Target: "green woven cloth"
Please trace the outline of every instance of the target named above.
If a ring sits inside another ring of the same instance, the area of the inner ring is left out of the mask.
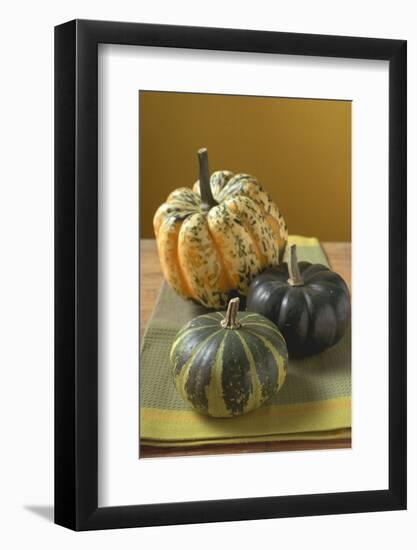
[[[337,345],[323,353],[310,358],[290,360],[286,382],[280,392],[258,410],[238,418],[226,419],[211,419],[198,414],[180,398],[173,384],[169,354],[172,343],[177,333],[184,324],[196,316],[208,312],[204,308],[180,297],[164,282],[143,339],[140,358],[140,432],[142,443],[158,445],[191,445],[224,441],[231,442],[269,440],[296,439],[298,434],[303,439],[332,438],[350,437],[348,431],[351,424],[351,339],[349,330]],[[296,242],[299,259],[328,265],[328,261],[317,240],[290,236],[290,243]]]

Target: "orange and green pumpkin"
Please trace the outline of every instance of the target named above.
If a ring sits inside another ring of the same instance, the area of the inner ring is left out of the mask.
[[[274,395],[282,386],[285,380],[288,361],[288,354],[285,341],[281,333],[273,323],[261,315],[247,312],[238,312],[239,298],[234,298],[229,303],[227,312],[214,312],[196,317],[181,329],[172,345],[170,357],[172,363],[175,386],[181,397],[200,413],[215,417],[231,417],[241,415],[257,408]]]
[[[198,153],[200,164],[200,178],[192,189],[184,187],[174,190],[154,214],[154,228],[162,270],[167,281],[182,297],[190,298],[208,308],[223,309],[232,294],[247,295],[249,285],[255,276],[267,267],[279,264],[282,259],[287,240],[287,228],[283,217],[270,197],[254,177],[244,174],[234,174],[228,171],[216,171],[209,177],[207,150],[202,148]]]

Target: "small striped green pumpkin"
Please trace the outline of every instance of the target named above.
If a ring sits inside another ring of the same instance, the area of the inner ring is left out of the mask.
[[[201,413],[215,417],[231,417],[244,414],[257,408],[276,393],[282,386],[285,380],[288,360],[288,353],[284,338],[275,325],[262,315],[248,312],[238,312],[240,298],[235,298],[229,302],[227,312],[216,312],[198,316],[182,328],[177,335],[171,349],[171,359],[175,385],[182,398]]]

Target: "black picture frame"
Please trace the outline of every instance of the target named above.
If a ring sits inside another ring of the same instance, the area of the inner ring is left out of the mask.
[[[332,514],[406,509],[406,40],[396,40],[227,29],[79,20],[74,20],[55,27],[55,523],[76,530],[85,530]],[[389,60],[389,488],[384,490],[326,494],[317,494],[111,507],[98,507],[98,352],[97,348],[98,322],[98,59],[98,45],[102,43],[330,57],[381,60]]]

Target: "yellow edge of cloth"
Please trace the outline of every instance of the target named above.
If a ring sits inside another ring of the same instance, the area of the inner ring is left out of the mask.
[[[288,242],[291,246],[291,244],[295,244],[298,246],[313,246],[315,247],[320,246],[319,240],[315,237],[307,237],[296,235],[291,235],[293,234],[289,235],[288,236]]]
[[[347,440],[351,439],[351,428],[342,428],[344,429],[315,432],[309,432],[294,434],[280,434],[268,436],[256,436],[244,438],[230,438],[201,440],[185,441],[157,441],[150,439],[141,439],[141,444],[156,447],[180,447],[184,446],[191,447],[202,445],[231,444],[253,443],[274,442],[297,441],[319,441],[328,440],[332,441],[343,440]]]
[[[146,440],[161,441],[189,441],[215,439],[233,439],[288,434],[297,434],[309,432],[319,432],[351,427],[351,396],[291,405],[272,405],[258,409],[246,415],[227,419],[210,418],[192,411],[183,411],[142,408],[140,414],[140,424],[141,438]]]

